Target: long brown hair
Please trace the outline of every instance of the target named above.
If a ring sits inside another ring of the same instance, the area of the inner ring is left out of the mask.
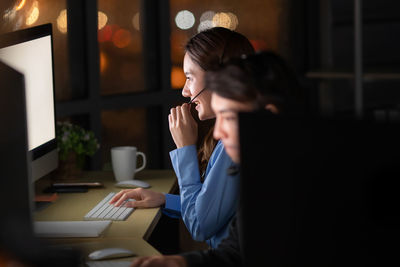
[[[215,70],[231,58],[254,53],[254,49],[248,39],[240,33],[221,27],[215,27],[201,32],[192,37],[187,43],[185,47],[185,51],[193,61],[201,67],[205,71]],[[217,142],[213,137],[213,130],[216,119],[200,122],[199,122],[199,136],[197,144],[199,167],[202,179],[204,179],[208,162],[215,147]]]

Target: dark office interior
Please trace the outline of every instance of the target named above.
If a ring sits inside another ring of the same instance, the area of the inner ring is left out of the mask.
[[[400,122],[400,33],[400,2],[396,0],[207,0],[201,1],[177,0],[0,0],[0,34],[16,31],[47,23],[52,23],[53,35],[56,121],[73,123],[93,132],[100,144],[99,150],[92,156],[85,159],[84,171],[108,171],[111,167],[110,148],[126,145],[135,146],[147,156],[147,169],[171,169],[170,151],[175,148],[169,129],[167,118],[171,108],[187,101],[180,93],[185,81],[182,65],[184,54],[184,44],[195,34],[211,25],[225,27],[239,32],[248,37],[256,51],[271,50],[283,56],[295,71],[305,94],[304,102],[306,110],[311,114],[331,118],[354,118],[395,123]],[[170,253],[199,248],[204,248],[204,244],[192,243],[182,224],[162,218],[150,239],[161,252]],[[167,238],[180,233],[180,238],[171,243],[157,240],[162,237]]]
[[[217,12],[229,11],[236,16],[237,22],[229,26],[247,36],[258,50],[266,49],[275,51],[284,56],[292,64],[307,92],[307,107],[313,112],[328,115],[341,113],[397,120],[399,96],[397,88],[399,63],[398,48],[399,17],[396,11],[398,6],[397,1],[361,1],[360,6],[356,6],[357,1],[290,1],[286,0],[264,1],[204,1],[200,3],[193,1],[109,1],[21,1],[21,8],[17,11],[11,11],[17,1],[2,2],[2,20],[0,32],[3,33],[46,23],[52,23],[54,34],[55,71],[57,120],[74,122],[94,131],[101,144],[99,152],[93,157],[89,169],[102,169],[110,162],[109,149],[114,145],[133,144],[149,156],[148,168],[166,168],[170,166],[168,152],[174,147],[168,131],[167,115],[170,108],[184,101],[180,93],[185,79],[182,72],[183,44],[200,28],[202,14],[210,10]],[[196,19],[190,29],[180,29],[174,21],[179,10],[190,10]],[[34,20],[28,22],[26,18],[30,14]]]

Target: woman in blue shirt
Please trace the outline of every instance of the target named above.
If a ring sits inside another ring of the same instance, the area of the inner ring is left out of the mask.
[[[182,92],[182,96],[190,98],[189,102],[171,109],[168,119],[170,131],[177,148],[169,153],[179,183],[180,195],[163,194],[149,190],[139,188],[121,191],[109,202],[119,206],[125,199],[132,198],[138,201],[130,202],[133,207],[142,208],[156,207],[164,205],[164,212],[171,216],[181,216],[186,226],[194,239],[198,241],[206,241],[210,247],[215,248],[228,233],[229,224],[236,211],[239,179],[237,175],[229,175],[226,170],[234,164],[227,155],[221,142],[217,142],[212,136],[214,121],[204,138],[198,138],[198,125],[190,111],[191,106],[194,105],[200,121],[215,119],[215,115],[211,107],[211,93],[204,87],[205,83],[204,79],[206,71],[215,70],[228,59],[255,52],[247,38],[236,32],[220,27],[216,27],[199,33],[191,38],[186,45],[183,67],[186,78],[186,82]]]

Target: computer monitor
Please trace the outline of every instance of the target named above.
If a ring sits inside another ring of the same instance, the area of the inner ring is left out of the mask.
[[[0,98],[0,142],[1,148],[0,161],[1,167],[0,192],[0,209],[4,217],[16,219],[26,223],[26,227],[31,228],[32,194],[32,188],[29,183],[29,161],[27,149],[27,134],[25,102],[24,80],[24,76],[0,61],[0,79],[1,83]],[[0,225],[4,223],[4,220],[0,220]]]
[[[0,258],[1,266],[9,264],[16,265],[18,261],[29,266],[82,266],[82,256],[78,250],[65,247],[55,247],[51,244],[38,239],[33,232],[32,216],[33,204],[33,185],[30,178],[31,173],[30,160],[31,153],[28,152],[28,146],[26,100],[24,85],[24,75],[0,61],[0,79],[1,83],[0,90],[0,168],[1,172],[0,177]]]
[[[33,237],[32,216],[33,193],[29,177],[30,173],[29,168],[29,161],[27,149],[27,132],[24,83],[24,76],[0,61],[0,79],[1,83],[0,98],[0,146],[1,150],[0,159],[0,168],[1,172],[0,187],[0,211],[2,214],[0,221],[0,250],[8,250],[16,254],[23,243],[23,241]]]
[[[20,72],[25,76],[28,141],[28,149],[32,159],[31,166],[32,176],[32,180],[35,181],[58,167],[58,157],[55,126],[55,111],[53,58],[52,35],[52,28],[51,23],[39,26],[30,28],[9,33],[0,36],[0,59],[8,65]]]
[[[398,255],[400,235],[400,214],[398,210],[400,203],[400,124],[384,124],[371,121],[311,118],[280,117],[267,112],[239,114],[241,151],[241,181],[240,206],[244,256],[247,266],[290,266],[298,265],[321,266],[382,264],[392,261],[399,263]]]

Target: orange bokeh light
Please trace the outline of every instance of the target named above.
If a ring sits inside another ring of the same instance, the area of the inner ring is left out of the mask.
[[[106,26],[102,28],[102,29],[98,31],[98,40],[99,42],[103,42],[110,41],[112,37],[112,27],[110,25],[106,25]]]
[[[21,1],[16,8],[17,11],[23,8],[26,2],[26,0],[21,0]]]
[[[127,30],[123,29],[120,29],[116,31],[112,38],[112,40],[115,46],[119,48],[123,48],[128,46],[131,42],[132,38],[132,34]]]
[[[179,67],[173,66],[171,70],[171,87],[174,89],[182,89],[184,86],[186,81],[186,77],[181,67]]]
[[[256,51],[260,51],[267,50],[268,48],[268,46],[266,42],[262,40],[250,40],[250,41],[252,45],[255,50]]]
[[[100,72],[103,73],[104,73],[105,69],[106,70],[108,63],[107,57],[106,56],[104,52],[100,52]]]
[[[29,26],[34,24],[38,19],[40,14],[39,6],[39,2],[38,1],[34,1],[30,9],[27,13],[27,17],[26,18],[25,24]]]

